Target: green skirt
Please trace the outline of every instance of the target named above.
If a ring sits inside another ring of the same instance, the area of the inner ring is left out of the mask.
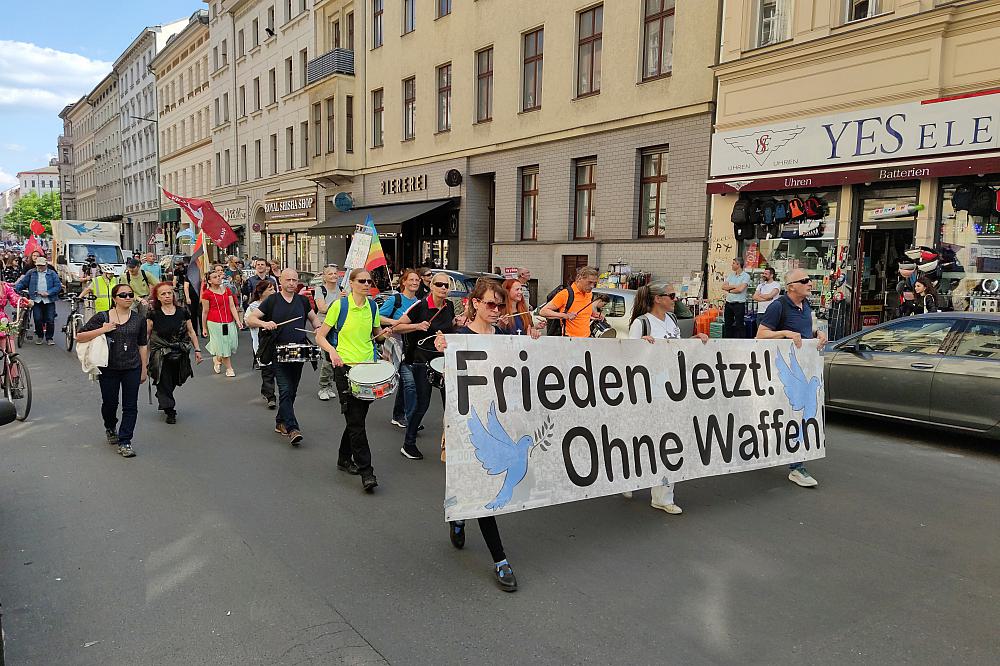
[[[228,323],[228,334],[223,335],[223,323],[208,321],[207,325],[209,333],[209,341],[206,348],[209,353],[216,357],[229,357],[234,355],[238,348],[238,329],[235,322]]]

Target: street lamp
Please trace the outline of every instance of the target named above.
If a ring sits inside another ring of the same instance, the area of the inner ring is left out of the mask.
[[[129,115],[134,120],[152,123],[155,127],[154,135],[156,156],[156,181],[157,185],[156,190],[157,212],[157,217],[153,232],[154,235],[161,224],[162,208],[162,194],[159,189],[160,177],[159,135],[158,120],[150,118],[140,117]]]

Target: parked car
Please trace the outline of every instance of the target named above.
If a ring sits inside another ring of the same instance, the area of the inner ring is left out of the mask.
[[[434,274],[442,273],[447,274],[451,283],[448,298],[452,301],[456,314],[461,315],[465,309],[465,301],[474,288],[477,280],[481,278],[488,278],[501,283],[505,280],[500,274],[482,272],[464,272],[452,270],[433,270]]]
[[[637,290],[600,288],[593,291],[595,295],[605,295],[609,300],[608,305],[604,306],[603,311],[606,320],[617,333],[616,337],[624,339],[629,337],[629,322]],[[692,336],[694,328],[694,319],[678,319],[678,325],[680,329],[682,338],[687,338]]]
[[[974,312],[940,312],[897,319],[827,344],[823,352],[826,406],[832,410],[892,419],[1000,439],[1000,315]]]

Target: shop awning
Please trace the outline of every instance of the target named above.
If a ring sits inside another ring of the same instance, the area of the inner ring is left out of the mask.
[[[815,169],[748,176],[735,175],[707,180],[707,194],[722,194],[742,192],[782,190],[807,190],[853,184],[886,182],[1000,173],[1000,152],[984,153],[870,164],[819,170]]]
[[[335,211],[328,216],[326,220],[310,228],[309,234],[323,236],[344,235],[349,236],[353,234],[356,226],[364,223],[368,215],[372,215],[378,233],[400,233],[403,223],[427,213],[452,204],[454,199],[439,199],[426,201],[355,208],[346,212]]]

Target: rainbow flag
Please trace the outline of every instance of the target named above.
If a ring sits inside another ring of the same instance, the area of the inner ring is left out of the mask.
[[[367,215],[365,226],[371,230],[373,237],[365,265],[365,269],[370,272],[380,266],[387,266],[387,262],[371,215]]]

